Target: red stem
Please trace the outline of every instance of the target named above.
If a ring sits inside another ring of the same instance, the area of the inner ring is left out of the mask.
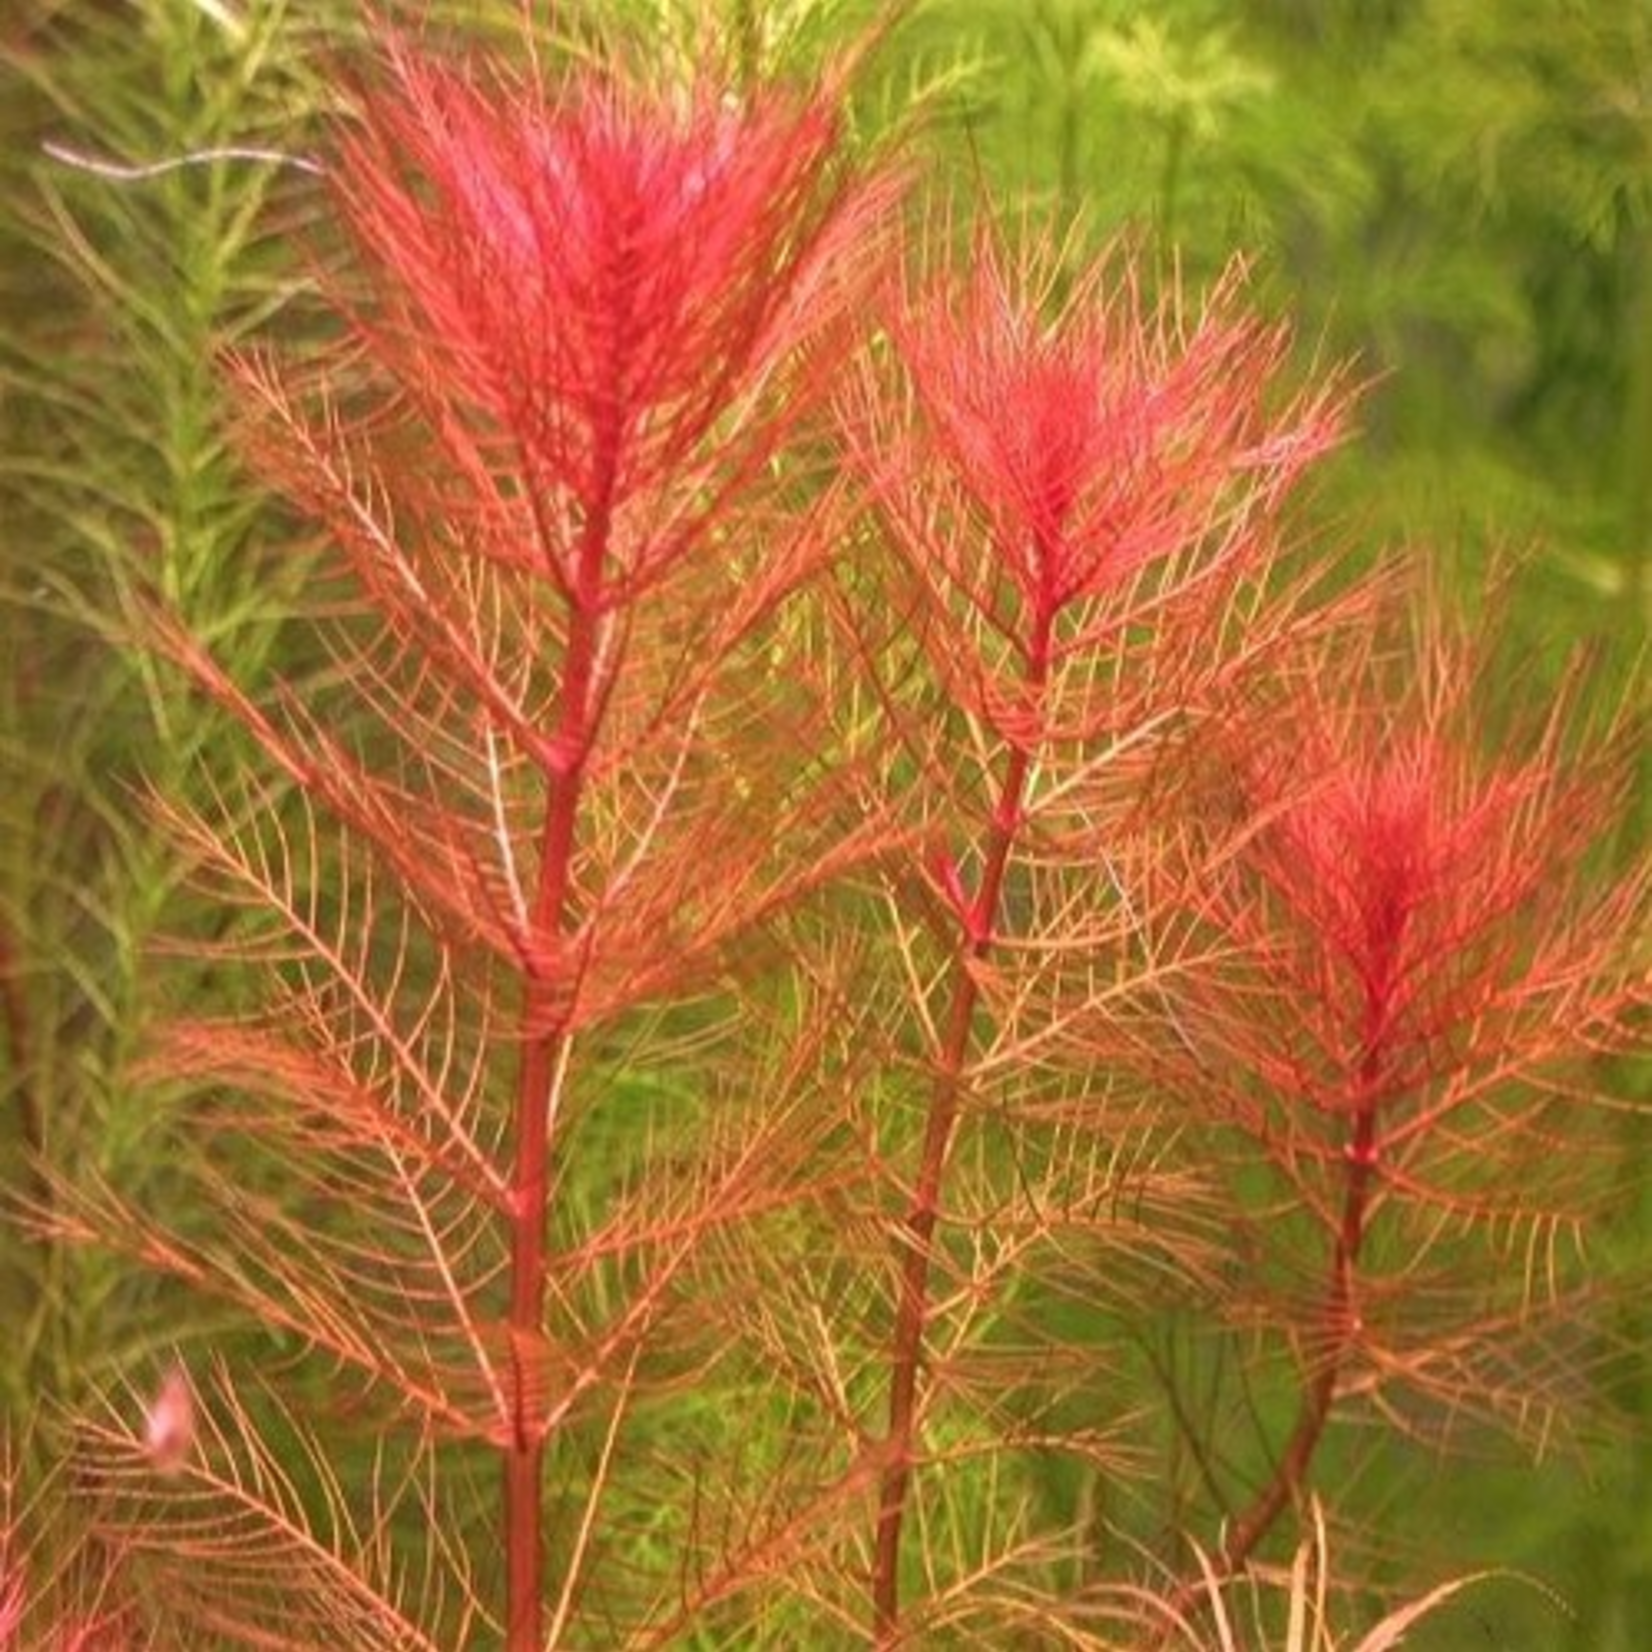
[[[879,1648],[893,1647],[899,1636],[900,1604],[899,1566],[904,1518],[912,1472],[918,1377],[928,1319],[933,1237],[938,1218],[942,1181],[956,1122],[960,1087],[979,990],[970,965],[985,958],[993,945],[1002,883],[1018,828],[1030,759],[1026,750],[1018,746],[1011,751],[988,836],[981,883],[966,919],[956,963],[952,1001],[931,1093],[917,1181],[905,1219],[899,1297],[889,1356],[891,1371],[885,1468],[881,1479],[872,1590],[875,1641]],[[1035,692],[1047,678],[1054,607],[1036,611],[1026,679]]]
[[[1298,1499],[1331,1413],[1337,1380],[1352,1338],[1354,1276],[1363,1239],[1375,1153],[1376,1107],[1374,1102],[1356,1112],[1353,1131],[1346,1147],[1347,1176],[1342,1211],[1324,1300],[1321,1306],[1318,1337],[1305,1379],[1296,1424],[1267,1485],[1232,1526],[1223,1547],[1223,1572],[1228,1576],[1240,1570],[1284,1510]]]
[[[1267,1484],[1232,1524],[1223,1545],[1217,1576],[1227,1578],[1239,1573],[1286,1508],[1298,1501],[1332,1411],[1337,1381],[1355,1330],[1353,1299],[1354,1281],[1367,1221],[1371,1181],[1377,1158],[1378,1102],[1371,1091],[1377,1068],[1376,1056],[1368,1054],[1362,1066],[1363,1095],[1368,1097],[1354,1114],[1353,1128],[1344,1149],[1347,1179],[1325,1296],[1319,1314],[1316,1342],[1303,1384],[1296,1422]],[[1203,1582],[1189,1580],[1174,1594],[1157,1646],[1162,1646],[1177,1622],[1202,1594]]]
[[[523,1363],[543,1332],[552,1096],[565,1039],[565,1007],[557,1001],[567,985],[550,961],[566,920],[583,775],[598,716],[594,685],[603,565],[610,515],[606,508],[593,510],[584,532],[569,612],[569,629],[562,667],[559,725],[554,747],[564,765],[551,788],[541,833],[538,881],[530,923],[535,962],[522,999],[522,1048],[515,1107],[515,1158],[512,1177],[509,1329],[512,1349],[512,1428],[504,1462],[507,1652],[541,1652],[543,1641],[543,1435],[537,1414],[536,1387]]]

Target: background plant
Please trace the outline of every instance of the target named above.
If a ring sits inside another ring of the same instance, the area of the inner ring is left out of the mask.
[[[207,637],[231,636],[238,667],[256,677],[304,558],[265,556],[255,534],[263,499],[229,457],[219,421],[218,349],[270,322],[289,297],[280,242],[297,220],[282,169],[263,164],[202,164],[131,183],[49,159],[38,146],[54,139],[115,162],[141,163],[231,142],[291,141],[317,100],[319,82],[296,66],[303,25],[270,61],[289,24],[283,8],[263,8],[231,30],[196,7],[153,8],[135,27],[87,8],[15,15],[7,23],[7,287],[4,613],[7,777],[3,810],[8,1189],[39,1200],[42,1162],[67,1179],[132,1186],[168,1180],[153,1100],[134,1098],[126,1068],[152,995],[146,954],[176,883],[176,866],[133,803],[140,772],[177,791],[223,726],[180,705],[164,666],[129,645],[134,614],[157,591]],[[15,1422],[48,1395],[83,1396],[138,1356],[186,1335],[197,1316],[105,1258],[15,1240],[6,1243],[6,1411]]]

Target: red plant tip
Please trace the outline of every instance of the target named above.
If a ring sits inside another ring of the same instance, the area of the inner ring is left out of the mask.
[[[1452,798],[1447,787],[1448,756],[1433,739],[1417,735],[1373,751],[1356,749],[1328,757],[1329,766],[1316,790],[1282,817],[1275,829],[1281,866],[1292,866],[1299,899],[1357,977],[1369,1013],[1380,1018],[1406,961],[1408,931],[1414,915],[1451,889],[1458,859],[1485,847],[1471,841],[1471,827],[1482,835],[1488,823],[1470,795]]]
[[[1615,1026],[1626,1000],[1636,884],[1593,892],[1580,881],[1580,862],[1611,826],[1619,771],[1611,752],[1566,758],[1556,722],[1527,754],[1488,758],[1477,749],[1473,658],[1456,640],[1408,667],[1410,682],[1325,663],[1269,712],[1269,726],[1238,734],[1237,772],[1251,831],[1219,902],[1222,924],[1267,959],[1282,1003],[1292,1004],[1302,1052],[1318,1052],[1298,1076],[1321,1107],[1358,1110],[1412,1096],[1454,1074],[1460,1086],[1482,1058],[1492,1072],[1511,1076]]]
[[[910,378],[923,449],[952,476],[968,512],[984,525],[1030,613],[1048,618],[1074,600],[1103,594],[1157,559],[1196,544],[1222,522],[1248,485],[1277,486],[1331,441],[1332,422],[1319,411],[1271,429],[1263,406],[1266,388],[1281,361],[1283,335],[1230,313],[1236,277],[1224,282],[1192,329],[1183,326],[1175,300],[1149,312],[1132,277],[1114,278],[1105,260],[1077,273],[1060,303],[1051,303],[1061,274],[1056,249],[1040,243],[1014,261],[996,236],[982,236],[967,276],[940,278],[897,301],[890,326],[895,349]]]
[[[344,208],[359,247],[378,274],[385,322],[377,353],[402,360],[415,392],[450,403],[443,415],[484,422],[509,443],[529,487],[545,495],[545,518],[576,542],[587,523],[606,527],[625,502],[669,476],[791,347],[830,316],[829,283],[848,197],[836,161],[838,120],[825,102],[769,92],[734,104],[710,89],[659,97],[587,71],[548,91],[507,82],[504,74],[463,73],[398,50],[392,85],[368,94],[366,127],[345,144],[338,169]],[[569,556],[563,584],[593,606],[597,599]]]

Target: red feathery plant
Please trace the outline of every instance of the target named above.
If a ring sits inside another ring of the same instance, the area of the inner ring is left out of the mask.
[[[246,920],[223,954],[265,968],[271,991],[258,1015],[173,1024],[153,1068],[211,1091],[190,1196],[216,1230],[204,1240],[113,1202],[82,1220],[357,1372],[429,1441],[482,1442],[503,1464],[504,1642],[522,1652],[564,1627],[580,1591],[580,1537],[549,1626],[543,1572],[547,1441],[606,1407],[605,1473],[641,1345],[702,1233],[781,1193],[799,1123],[778,1112],[747,1137],[708,1124],[691,1161],[678,1145],[651,1184],[645,1143],[666,1125],[639,1115],[608,1211],[562,1209],[560,1152],[602,1110],[603,1043],[640,1004],[710,994],[727,938],[862,854],[870,829],[843,829],[811,737],[809,697],[776,655],[775,616],[830,547],[830,493],[808,483],[794,438],[820,397],[853,263],[866,267],[883,190],[850,177],[830,84],[812,97],[765,90],[734,100],[705,85],[645,93],[619,76],[585,70],[555,85],[394,45],[328,166],[361,281],[337,282],[343,340],[319,362],[244,360],[235,369],[248,452],[339,558],[320,632],[336,663],[331,692],[258,694],[228,679],[201,644],[173,633],[164,644],[242,722],[272,777],[224,786],[216,818],[174,811],[173,825],[205,882]],[[437,1636],[457,1645],[486,1614],[465,1574],[462,1603]],[[200,1529],[171,1558],[199,1569],[226,1552]],[[426,1644],[398,1619],[374,1627],[371,1644]],[[588,1536],[602,1472],[575,1527]],[[281,1610],[241,1586],[242,1610]],[[210,1149],[233,1136],[236,1158],[216,1165]],[[677,1027],[703,1042],[713,1015]]]
[[[1175,293],[1155,307],[1105,258],[1068,278],[1059,248],[1034,237],[1020,253],[983,233],[967,277],[921,273],[888,304],[886,344],[870,356],[842,418],[852,462],[865,479],[900,565],[887,606],[918,640],[941,691],[940,711],[892,685],[884,703],[921,776],[918,807],[937,846],[928,873],[941,918],[940,1011],[920,1003],[928,1096],[916,1162],[903,1186],[894,1326],[889,1347],[888,1431],[873,1564],[873,1615],[880,1645],[901,1634],[901,1541],[917,1452],[920,1378],[933,1320],[938,1238],[959,1117],[993,1093],[1010,1119],[1073,1120],[1096,1105],[1096,1064],[1055,1084],[1037,1078],[1063,1011],[1036,984],[1041,969],[1077,978],[1123,967],[1134,921],[1111,888],[1106,856],[1118,844],[1143,765],[1242,674],[1294,611],[1287,600],[1259,609],[1275,556],[1279,509],[1301,471],[1336,434],[1329,399],[1284,400],[1275,393],[1284,337],[1238,313],[1236,272],[1190,318]]]
[[[1176,1024],[1189,1103],[1216,1127],[1231,1127],[1271,1174],[1270,1193],[1244,1249],[1255,1284],[1286,1274],[1284,1300],[1250,1306],[1263,1324],[1284,1322],[1297,1369],[1297,1417],[1266,1472],[1224,1524],[1219,1560],[1228,1574],[1242,1568],[1287,1509],[1304,1504],[1316,1452],[1345,1392],[1405,1429],[1482,1417],[1543,1440],[1609,1348],[1605,1329],[1577,1319],[1589,1292],[1578,1267],[1585,1222],[1609,1192],[1616,1105],[1602,1093],[1600,1059],[1633,1047],[1651,991],[1652,867],[1610,878],[1604,847],[1620,818],[1633,771],[1628,730],[1580,731],[1567,691],[1520,746],[1518,728],[1497,756],[1485,751],[1484,659],[1423,600],[1413,637],[1391,607],[1374,606],[1360,628],[1334,631],[1217,738],[1201,836],[1218,847],[1191,874],[1180,903],[1221,963],[1178,982]],[[1179,1066],[1171,1049],[1148,1053],[1161,1077]]]

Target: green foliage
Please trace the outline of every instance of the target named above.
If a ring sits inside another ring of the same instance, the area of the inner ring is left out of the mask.
[[[299,144],[319,83],[300,63],[303,37],[284,3],[225,11],[181,1],[146,8],[139,21],[92,6],[23,8],[0,47],[7,122],[3,269],[10,326],[0,351],[0,409],[5,421],[0,579],[6,783],[0,805],[0,929],[8,948],[7,1159],[25,1165],[18,1136],[30,1138],[44,1172],[71,1185],[128,1187],[168,1178],[167,1120],[134,1099],[126,1070],[153,998],[151,945],[179,871],[147,821],[144,788],[183,788],[204,753],[226,754],[222,722],[191,701],[135,636],[148,605],[172,604],[256,675],[306,558],[270,540],[264,503],[228,454],[218,362],[223,348],[269,326],[292,297],[289,238],[298,225],[289,169],[268,161],[178,159],[226,147]],[[18,1328],[3,1369],[6,1411],[46,1419],[51,1407],[177,1345],[199,1317],[163,1309],[153,1281],[108,1259],[21,1237],[11,1224],[0,1251],[7,1323]],[[27,1167],[7,1187],[47,1215],[58,1197]]]
[[[1487,6],[1443,0],[1391,7],[1280,4],[1147,6],[1132,0],[935,0],[900,38],[919,57],[974,51],[977,70],[955,102],[948,143],[959,137],[1005,201],[1030,191],[1096,238],[1148,230],[1161,258],[1209,273],[1235,248],[1257,257],[1265,289],[1333,359],[1353,359],[1372,382],[1363,407],[1365,434],[1344,459],[1336,491],[1370,538],[1417,538],[1465,555],[1474,578],[1489,547],[1541,543],[1541,600],[1566,605],[1568,628],[1634,638],[1645,626],[1646,477],[1652,474],[1645,224],[1649,185],[1646,5]]]

